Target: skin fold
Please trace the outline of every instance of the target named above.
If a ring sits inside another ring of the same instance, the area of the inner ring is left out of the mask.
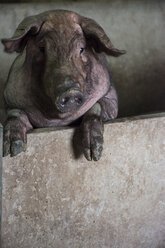
[[[125,53],[125,51],[116,49],[104,31],[94,20],[81,16],[74,12],[62,10],[46,11],[38,15],[25,18],[19,25],[11,39],[2,39],[6,52],[10,53],[15,51],[19,53],[10,70],[6,84],[4,95],[7,107],[8,107],[7,118],[4,130],[4,156],[10,155],[14,156],[26,150],[27,136],[28,131],[38,127],[65,126],[82,117],[81,129],[82,131],[82,149],[87,160],[99,160],[103,149],[103,122],[116,118],[118,111],[118,101],[116,91],[112,82],[109,66],[106,60],[104,53],[111,56],[119,56]]]

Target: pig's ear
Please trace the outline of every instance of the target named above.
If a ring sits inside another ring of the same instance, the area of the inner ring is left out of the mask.
[[[104,52],[108,55],[114,56],[116,57],[126,53],[126,51],[124,50],[120,50],[114,47],[109,38],[104,31],[102,27],[93,20],[88,18],[81,17],[80,20],[80,25],[88,42],[93,46],[96,52]]]
[[[43,23],[43,20],[42,20],[36,16],[31,16],[26,18],[19,24],[12,38],[6,39],[2,39],[1,41],[5,47],[5,51],[10,53],[15,51],[18,52],[22,52],[30,36],[36,35],[40,30],[41,27]]]

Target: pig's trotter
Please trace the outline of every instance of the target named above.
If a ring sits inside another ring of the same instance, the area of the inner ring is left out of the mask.
[[[11,157],[15,156],[23,151],[27,150],[26,149],[27,139],[27,134],[26,134],[29,129],[31,129],[31,124],[30,124],[26,115],[20,111],[16,114],[16,110],[13,111],[11,116],[11,109],[4,129],[4,134],[3,151],[3,155],[4,157],[10,154]]]
[[[102,122],[99,117],[93,116],[91,116],[87,118],[83,124],[83,137],[82,141],[84,154],[87,160],[91,160],[98,161],[100,158],[102,153],[103,147],[103,126]]]
[[[26,144],[26,129],[23,123],[19,122],[21,121],[15,118],[11,119],[9,119],[6,124],[4,132],[4,140],[3,155],[6,156],[10,154],[12,158],[14,156],[25,150]]]
[[[100,115],[100,110],[101,112],[100,106],[97,102],[93,107],[93,108],[88,111],[85,115],[82,124],[82,135],[83,135],[82,139],[83,151],[85,156],[87,160],[92,161],[90,160],[98,161],[100,158],[102,153],[103,147],[103,133],[104,129],[102,121]]]
[[[11,156],[15,156],[23,151],[27,150],[26,149],[26,142],[25,144],[22,140],[18,140],[13,142],[12,141],[11,150]]]

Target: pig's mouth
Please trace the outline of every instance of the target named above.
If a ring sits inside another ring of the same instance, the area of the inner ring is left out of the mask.
[[[66,91],[62,94],[56,98],[55,104],[57,108],[57,110],[61,113],[67,113],[75,111],[79,109],[83,104],[85,100],[85,98],[82,92],[76,88],[73,88]]]
[[[80,117],[86,113],[96,102],[106,94],[109,88],[106,83],[106,85],[102,84],[104,85],[100,85],[99,89],[94,88],[90,93],[90,94],[86,92],[86,91],[82,93],[79,89],[74,89],[76,90],[72,92],[74,92],[77,94],[73,94],[70,101],[72,102],[72,97],[74,97],[73,102],[73,104],[69,105],[69,108],[65,108],[65,110],[66,111],[61,111],[59,110],[58,117],[61,121],[59,122],[61,126],[62,125],[67,125]],[[79,97],[81,98],[78,100],[76,99],[77,104],[75,104],[75,97]],[[63,103],[63,101],[61,97],[62,95],[58,98],[61,99]],[[64,110],[60,105],[60,109]],[[64,96],[66,96],[65,93]]]

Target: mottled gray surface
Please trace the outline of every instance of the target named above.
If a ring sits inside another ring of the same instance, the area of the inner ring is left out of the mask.
[[[112,66],[113,77],[119,93],[120,116],[125,116],[151,112],[165,110],[165,99],[164,95],[165,89],[165,28],[165,1],[161,0],[156,1],[150,0],[139,1],[137,0],[117,0],[104,1],[62,1],[46,4],[41,3],[21,4],[0,4],[0,38],[11,37],[16,27],[22,20],[26,16],[37,14],[46,10],[61,8],[75,11],[85,16],[93,18],[102,25],[116,47],[127,50],[127,54],[119,58],[109,58]],[[0,84],[1,88],[0,95],[0,120],[4,119],[4,114],[2,101],[3,87],[10,66],[15,57],[15,54],[12,55],[4,54],[2,44],[0,44],[0,65],[1,69],[0,76]]]
[[[54,131],[50,129],[43,129],[28,135],[28,151],[15,158],[4,158],[3,181],[3,209],[2,230],[3,248],[79,248],[165,248],[165,127],[165,117],[161,117],[119,122],[105,125],[105,142],[103,156],[99,162],[87,162],[81,153],[81,149],[79,132],[69,129]],[[64,1],[48,4],[20,4],[0,5],[0,38],[10,37],[21,20],[26,16],[36,14],[46,10],[60,8],[73,10],[85,16],[91,17],[101,24],[117,47],[128,51],[127,55],[117,59],[111,58],[112,70],[119,94],[120,110],[121,116],[165,110],[165,99],[164,95],[165,89],[165,28],[165,1],[161,0],[155,1],[146,0],[142,1],[121,0],[105,1],[92,1],[84,2]],[[4,119],[4,106],[2,100],[3,88],[10,66],[16,55],[9,55],[4,53],[0,43],[0,65],[1,69],[0,76],[0,120]]]
[[[103,156],[99,162],[87,162],[81,153],[81,148],[79,132],[75,133],[75,129],[55,130],[50,129],[40,129],[28,135],[28,143],[27,152],[21,154],[15,158],[6,157],[3,161],[3,207],[2,232],[3,248],[96,248],[165,248],[165,127],[165,113],[160,116],[144,119],[124,120],[120,122],[105,125],[105,142]]]

